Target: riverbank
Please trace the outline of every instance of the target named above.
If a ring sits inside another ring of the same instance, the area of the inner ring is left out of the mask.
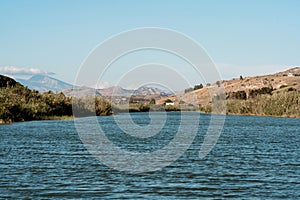
[[[30,120],[16,121],[17,122],[21,122],[36,121],[51,120],[74,120],[74,116],[45,116],[39,119]],[[16,122],[11,121],[7,121],[5,122],[4,120],[0,119],[0,125],[5,125],[14,123]]]

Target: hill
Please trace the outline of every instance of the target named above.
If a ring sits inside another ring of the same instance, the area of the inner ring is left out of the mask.
[[[125,89],[119,86],[112,86],[112,87],[101,89],[96,90],[102,94],[102,95],[106,97],[117,96],[129,96],[133,94],[134,92],[134,90],[131,90]]]
[[[35,90],[31,90],[21,84],[10,78],[5,76],[0,75],[0,123],[10,123],[15,122],[35,120],[52,119],[60,119],[66,116],[72,117],[74,113],[76,116],[99,115],[107,115],[111,114],[111,107],[109,103],[100,97],[95,98],[91,99],[85,98],[73,98],[65,96],[63,93],[54,93],[50,91],[42,93],[42,94]]]
[[[0,88],[4,88],[11,87],[21,86],[21,84],[17,82],[13,79],[2,75],[0,75]]]
[[[224,80],[199,89],[165,98],[158,100],[157,103],[162,104],[168,99],[172,100],[178,107],[180,102],[196,106],[200,106],[201,111],[210,112],[211,108],[210,107],[213,100],[214,92],[221,84],[220,90],[223,86],[226,95],[227,103],[227,113],[230,114],[266,115],[277,116],[283,116],[300,117],[300,67],[296,67],[285,71],[269,75],[250,77],[241,77],[230,80]]]
[[[235,92],[241,90],[249,91],[249,90],[253,89],[257,89],[265,87],[269,87],[275,89],[279,89],[282,87],[292,87],[296,89],[296,90],[300,90],[300,68],[298,67],[294,68],[281,72],[275,74],[260,76],[241,78],[233,79],[228,81],[224,81],[222,82],[225,88],[226,92]]]

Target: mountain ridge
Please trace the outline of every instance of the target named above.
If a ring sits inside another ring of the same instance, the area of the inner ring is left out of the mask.
[[[15,80],[19,82],[23,85],[24,85],[33,90],[36,90],[40,92],[45,92],[49,91],[58,92],[64,89],[74,87],[70,84],[65,82],[51,77],[46,75],[34,75],[28,79],[17,79]]]

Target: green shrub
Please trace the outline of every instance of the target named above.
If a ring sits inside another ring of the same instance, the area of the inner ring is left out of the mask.
[[[249,114],[271,116],[294,116],[292,117],[300,116],[300,91],[292,91],[288,92],[277,93],[272,95],[259,95],[255,98],[245,100],[227,99],[227,112],[233,114]]]
[[[72,98],[66,96],[62,93],[54,93],[50,91],[42,94],[34,90],[30,90],[12,79],[4,76],[0,76],[0,121],[3,123],[9,123],[21,121],[37,120],[46,119],[63,116],[73,116],[72,107]],[[90,100],[93,104],[86,103],[86,99],[74,99],[74,103],[73,108],[77,111],[76,114],[84,116],[94,114],[95,116],[95,110],[97,115],[106,115],[111,114],[111,107],[109,103],[105,100],[99,97]]]

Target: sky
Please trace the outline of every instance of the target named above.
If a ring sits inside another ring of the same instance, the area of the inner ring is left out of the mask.
[[[198,0],[193,1],[159,0],[146,1],[136,0],[94,0],[46,0],[42,1],[36,0],[0,0],[0,73],[12,74],[12,76],[38,74],[46,74],[69,83],[74,83],[81,66],[93,50],[103,42],[115,35],[129,30],[146,27],[156,27],[174,30],[186,35],[194,40],[204,48],[208,55],[216,65],[222,79],[229,79],[241,76],[251,76],[278,72],[300,64],[300,0],[253,0],[249,1],[219,0],[204,1]],[[122,74],[126,73],[129,68],[120,69],[121,64],[110,71],[105,80],[100,80],[98,87],[106,87],[115,84]],[[162,55],[158,56],[153,52],[148,51],[140,55],[136,52],[136,56],[140,59],[138,63],[142,65],[141,58],[154,58],[144,62],[160,63],[162,59],[170,58],[168,65],[184,65],[182,61],[175,62],[177,59]],[[203,81],[193,76],[194,72],[187,69],[179,72],[189,77],[191,85]],[[127,58],[127,64],[136,63]]]

